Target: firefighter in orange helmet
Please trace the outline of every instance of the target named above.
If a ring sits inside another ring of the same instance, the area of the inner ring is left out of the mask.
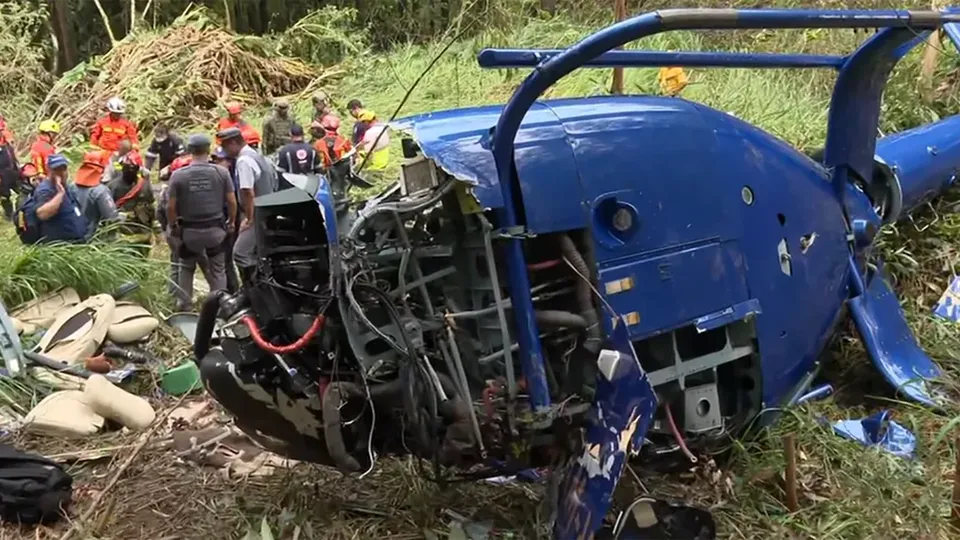
[[[134,149],[139,146],[138,133],[135,124],[123,116],[126,106],[123,100],[117,96],[107,100],[108,115],[101,118],[97,121],[91,131],[90,140],[91,144],[109,152],[115,152],[119,149],[121,140],[129,140]]]

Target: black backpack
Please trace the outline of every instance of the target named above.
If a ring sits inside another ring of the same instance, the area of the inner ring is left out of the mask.
[[[21,196],[16,209],[13,222],[17,233],[22,243],[26,245],[30,245],[38,243],[42,238],[42,225],[37,213],[38,204],[36,198],[32,192],[28,194]]]
[[[9,446],[0,444],[0,518],[3,522],[26,524],[49,523],[57,520],[70,504],[72,495],[72,479],[59,464],[40,456],[23,453]]]

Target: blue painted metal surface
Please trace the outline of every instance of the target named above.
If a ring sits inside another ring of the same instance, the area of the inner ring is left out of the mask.
[[[617,359],[610,362],[597,376],[596,399],[590,423],[585,431],[583,453],[573,457],[559,490],[560,496],[554,528],[554,538],[562,540],[588,538],[600,527],[610,507],[613,491],[623,471],[626,459],[638,449],[653,419],[657,406],[656,395],[640,365],[622,320],[613,330],[610,340],[610,349],[618,354]]]
[[[606,52],[580,66],[595,68],[630,67],[640,66],[651,67],[683,66],[688,67],[760,68],[831,68],[838,69],[843,66],[846,59],[840,56],[795,54],[711,52],[675,52],[619,50]],[[564,50],[550,49],[535,50],[527,49],[485,49],[478,54],[478,63],[483,68],[506,68],[535,67],[555,56],[559,55]]]
[[[882,91],[892,66],[931,29],[960,20],[957,14],[900,11],[740,10],[670,10],[638,16],[600,31],[565,51],[484,51],[479,60],[486,66],[536,66],[506,105],[434,113],[396,122],[412,129],[424,153],[452,175],[471,182],[480,205],[496,213],[513,301],[521,360],[533,409],[542,411],[550,404],[522,246],[527,235],[576,230],[590,231],[599,285],[631,277],[636,286],[601,293],[619,315],[630,314],[631,326],[605,324],[608,335],[620,344],[691,324],[712,327],[736,316],[754,315],[762,368],[763,406],[776,406],[802,392],[848,301],[871,357],[893,384],[911,398],[933,405],[933,393],[919,377],[934,377],[940,372],[915,344],[894,297],[882,280],[866,274],[866,257],[881,218],[855,182],[868,183],[874,174],[875,153],[905,163],[903,202],[912,201],[943,177],[941,166],[954,155],[952,146],[943,160],[919,159],[918,144],[927,136],[894,138],[877,146],[875,137]],[[541,94],[558,80],[579,67],[662,65],[778,66],[838,67],[840,71],[831,103],[824,168],[780,140],[725,113],[675,98],[609,97],[537,102]],[[623,457],[614,440],[635,417],[644,423],[633,432],[631,444],[637,445],[656,404],[642,375],[598,382],[593,422],[582,454],[569,469],[555,533],[558,538],[588,538],[597,528],[621,469]],[[628,42],[667,30],[731,28],[883,28],[843,61],[799,55],[733,55],[698,53],[609,52]],[[628,227],[612,227],[612,216],[617,213],[631,217]],[[945,138],[947,128],[933,128]]]
[[[940,378],[940,370],[919,346],[905,319],[897,299],[883,278],[882,268],[868,275],[869,283],[864,294],[849,301],[850,311],[861,339],[876,367],[898,391],[909,398],[933,407],[938,407],[941,399],[926,380]]]
[[[851,420],[839,421],[833,425],[834,431],[840,436],[857,441],[866,446],[876,446],[896,456],[912,460],[915,456],[916,437],[910,430],[889,418],[890,414],[888,410],[882,410],[860,420]]]
[[[877,143],[876,152],[877,158],[890,167],[901,189],[903,212],[910,212],[941,193],[956,181],[960,166],[960,116],[953,116],[937,122],[881,138]]]

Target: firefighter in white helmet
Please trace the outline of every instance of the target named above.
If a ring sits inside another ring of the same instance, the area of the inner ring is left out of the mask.
[[[97,121],[91,131],[90,140],[91,144],[111,153],[116,152],[120,147],[121,140],[129,140],[135,150],[139,147],[138,134],[136,125],[123,116],[127,107],[120,97],[113,97],[108,100],[106,106],[109,113]]]

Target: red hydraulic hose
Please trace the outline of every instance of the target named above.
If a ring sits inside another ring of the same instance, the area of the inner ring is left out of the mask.
[[[691,463],[697,463],[697,459],[688,448],[683,437],[674,420],[669,403],[665,403],[664,406],[669,427],[675,439],[681,450]]]
[[[275,354],[289,354],[303,349],[312,339],[317,332],[322,328],[325,318],[322,314],[318,314],[311,326],[304,335],[292,344],[280,346],[270,343],[264,339],[254,317],[250,315],[243,316],[242,320],[250,331],[251,336],[256,344],[262,349],[267,352]]]
[[[537,271],[544,270],[558,266],[562,261],[561,259],[554,259],[541,262],[528,264],[527,266],[528,270],[533,271]]]

